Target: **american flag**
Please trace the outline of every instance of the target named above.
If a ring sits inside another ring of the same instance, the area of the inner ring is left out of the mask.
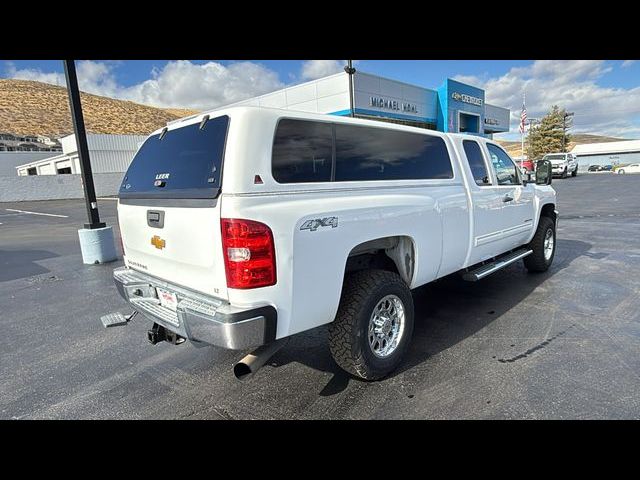
[[[525,105],[524,99],[523,98],[523,103],[520,120],[519,130],[521,134],[525,134],[525,122],[527,118],[526,106]]]

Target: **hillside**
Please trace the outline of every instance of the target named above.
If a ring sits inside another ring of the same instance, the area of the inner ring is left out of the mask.
[[[33,81],[0,79],[0,131],[24,135],[43,135],[55,137],[73,133],[66,88]],[[195,111],[183,109],[163,109],[85,93],[80,93],[86,128],[90,133],[124,134],[147,134],[164,125],[169,121],[196,113]]]
[[[609,142],[622,141],[626,139],[590,134],[571,134],[572,140],[568,145],[568,152],[577,144],[604,143]],[[521,141],[507,141],[495,140],[512,156],[521,156]]]

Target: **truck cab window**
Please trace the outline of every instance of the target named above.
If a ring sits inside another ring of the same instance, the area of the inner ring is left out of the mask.
[[[493,144],[487,143],[492,165],[496,175],[498,185],[517,185],[522,184],[518,168],[505,151]]]
[[[491,182],[483,156],[478,142],[469,140],[463,140],[463,146],[475,183],[480,186],[490,185]]]

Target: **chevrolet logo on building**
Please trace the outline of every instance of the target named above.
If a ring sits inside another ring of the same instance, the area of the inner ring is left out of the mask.
[[[156,235],[151,238],[151,245],[155,246],[155,248],[159,249],[163,249],[166,245],[166,241],[157,235]]]
[[[465,94],[462,94],[458,92],[453,92],[451,96],[455,101],[458,101],[478,106],[482,106],[483,102],[484,101],[480,98]]]

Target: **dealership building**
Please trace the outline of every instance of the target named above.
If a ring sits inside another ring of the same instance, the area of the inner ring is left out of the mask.
[[[509,132],[509,109],[487,104],[484,90],[449,78],[438,89],[430,89],[357,71],[353,76],[351,89],[349,75],[343,72],[225,106],[250,105],[345,116],[351,115],[351,98],[353,98],[353,110],[356,117],[385,121],[447,132],[459,132],[490,137],[495,133]]]

